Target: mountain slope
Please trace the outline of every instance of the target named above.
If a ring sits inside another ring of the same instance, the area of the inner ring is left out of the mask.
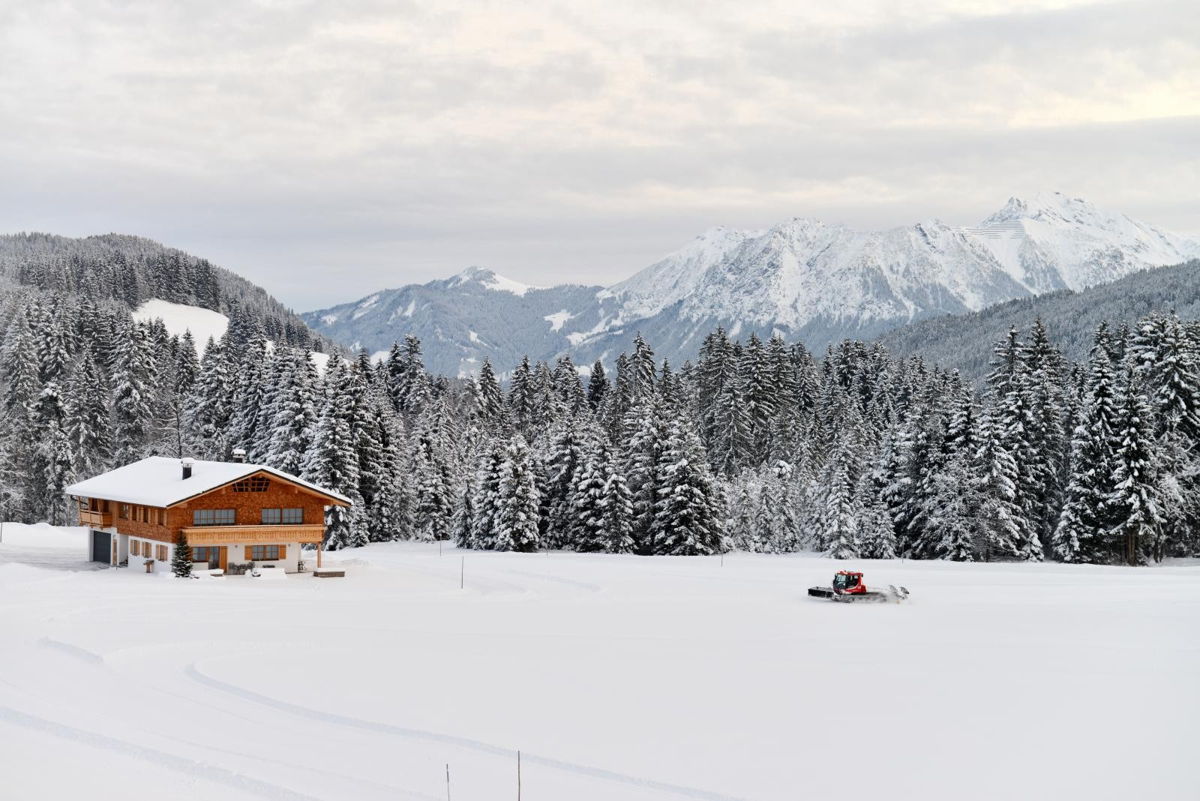
[[[1035,320],[1042,319],[1055,346],[1062,348],[1066,357],[1075,361],[1086,361],[1096,328],[1102,321],[1114,326],[1133,323],[1152,312],[1173,310],[1184,320],[1200,320],[1200,260],[1179,265],[1139,271],[1111,283],[1099,285],[1077,292],[1066,290],[1015,300],[963,315],[941,317],[903,326],[882,336],[880,340],[895,356],[920,356],[928,362],[959,371],[969,378],[980,379],[989,372],[993,346],[1014,326],[1026,336]]]
[[[411,332],[422,340],[426,365],[431,371],[451,376],[476,372],[487,357],[500,369],[510,369],[526,354],[553,354],[571,349],[573,341],[599,325],[606,305],[595,297],[601,288],[566,285],[547,289],[525,286],[488,270],[473,267],[448,279],[377,292],[357,302],[301,315],[313,329],[354,348],[380,353]]]
[[[543,360],[569,352],[578,363],[610,358],[625,349],[634,331],[641,331],[661,355],[677,362],[694,355],[704,334],[720,325],[737,334],[780,332],[817,350],[844,337],[872,338],[913,321],[977,311],[998,303],[1064,289],[1080,290],[1148,268],[1200,256],[1200,244],[1057,193],[1011,201],[973,228],[957,228],[936,220],[884,231],[865,232],[798,217],[764,231],[712,230],[630,278],[604,290],[566,286],[506,294],[494,273],[477,269],[445,281],[387,291],[353,304],[303,315],[310,326],[345,343],[378,352],[409,332],[423,339],[431,362],[455,366],[450,372],[472,373],[485,353],[505,364],[524,354]],[[418,299],[412,314],[396,316],[394,298]],[[468,337],[486,324],[491,331],[485,348]]]

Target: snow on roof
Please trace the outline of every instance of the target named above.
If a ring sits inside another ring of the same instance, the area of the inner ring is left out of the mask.
[[[154,507],[167,507],[220,487],[260,471],[265,472],[349,504],[348,498],[290,474],[262,465],[245,463],[192,460],[193,468],[191,478],[183,479],[180,460],[163,457],[149,457],[67,487],[65,493],[75,496],[89,497]]]

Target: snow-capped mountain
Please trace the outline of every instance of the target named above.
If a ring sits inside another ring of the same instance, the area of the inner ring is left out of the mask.
[[[607,288],[568,286],[532,289],[476,267],[450,279],[377,293],[361,301],[303,315],[312,328],[344,343],[378,352],[409,332],[422,338],[430,366],[453,374],[474,372],[487,356],[505,370],[523,355],[547,359],[568,352],[581,366],[596,358],[609,359],[624,349],[635,331],[641,331],[660,354],[678,362],[695,354],[704,335],[720,324],[736,335],[783,333],[818,349],[844,337],[871,338],[903,324],[939,315],[975,311],[997,303],[1061,289],[1077,290],[1118,279],[1140,269],[1178,263],[1200,255],[1200,243],[1099,208],[1055,192],[1024,200],[1015,198],[975,227],[959,228],[934,219],[908,227],[866,232],[798,217],[761,232],[716,228],[626,280]]]

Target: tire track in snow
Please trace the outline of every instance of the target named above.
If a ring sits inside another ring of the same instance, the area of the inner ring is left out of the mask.
[[[0,705],[0,722],[48,734],[58,738],[76,742],[136,759],[199,779],[245,791],[273,801],[321,801],[321,799],[208,763],[199,762],[156,749],[139,745],[91,731],[76,728]]]
[[[510,569],[505,571],[508,574],[537,579],[542,581],[549,582],[580,589],[586,590],[593,593],[600,593],[604,591],[604,588],[597,584],[580,581],[552,575],[529,571],[515,570]]]
[[[220,691],[302,717],[325,723],[332,723],[354,729],[455,746],[486,754],[508,758],[516,758],[517,750],[469,738],[392,725],[323,711],[280,700],[207,676],[193,662],[186,670],[187,675],[201,684]],[[706,801],[746,801],[741,798],[705,790],[622,774],[614,771],[531,754],[521,751],[522,761],[575,774]]]

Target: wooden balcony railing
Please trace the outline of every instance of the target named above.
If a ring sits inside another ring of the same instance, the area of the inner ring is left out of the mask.
[[[106,528],[113,526],[113,514],[110,512],[106,512],[90,510],[80,510],[79,515],[80,525],[91,528]]]
[[[324,524],[298,525],[275,525],[191,526],[182,529],[189,545],[194,546],[226,545],[231,544],[275,544],[296,542],[308,544],[322,542],[324,535]]]

